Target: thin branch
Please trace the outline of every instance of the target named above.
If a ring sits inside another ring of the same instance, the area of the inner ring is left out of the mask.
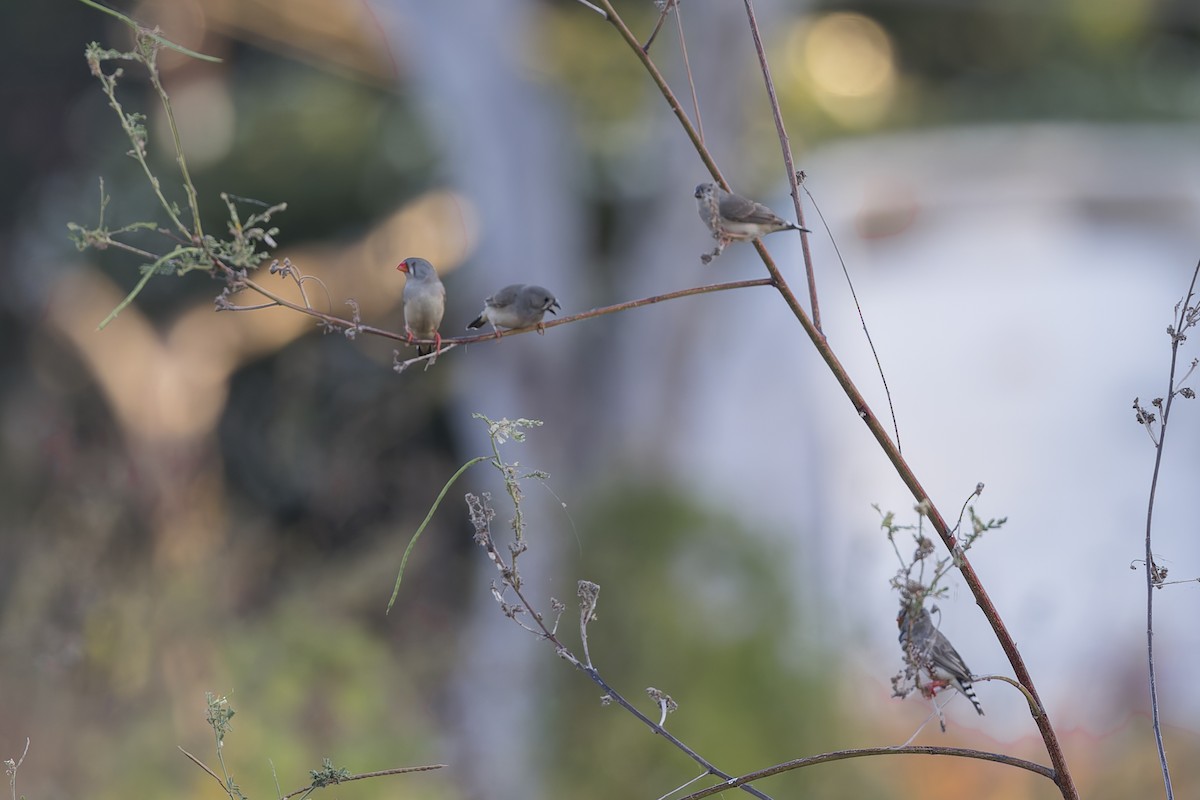
[[[223,59],[216,57],[198,53],[168,40],[157,32],[145,28],[135,20],[93,0],[78,0],[82,3],[117,18],[138,32],[150,37],[162,45],[193,58],[220,64]]]
[[[667,10],[674,6],[681,52],[691,94],[698,134],[702,142],[704,138],[702,120],[697,93],[688,55],[681,16],[680,0],[667,0]]]
[[[182,235],[189,242],[194,241],[192,233],[177,215],[175,208],[164,196],[159,180],[155,176],[146,159],[146,143],[144,130],[140,130],[136,118],[126,113],[116,94],[117,78],[121,71],[110,75],[104,73],[101,65],[100,54],[89,50],[89,64],[94,76],[100,80],[104,91],[109,100],[109,105],[118,115],[123,130],[134,146],[129,152],[138,162],[160,205]],[[127,60],[137,60],[144,64],[149,72],[154,73],[154,67],[145,59],[134,53],[129,53],[111,57]],[[138,25],[136,29],[139,36],[147,32]]]
[[[760,278],[699,286],[606,306],[544,322],[539,326],[485,333],[456,337],[443,337],[441,341],[443,353],[454,346],[491,341],[496,339],[548,329],[585,319],[589,319],[693,295],[760,286],[771,286],[774,282],[769,278]],[[293,302],[249,278],[236,278],[237,286],[254,291],[271,300],[273,304],[309,315],[334,328],[343,330],[354,329],[364,333],[407,343],[407,334],[358,323]],[[414,339],[412,345],[435,345],[435,340]],[[238,310],[242,308],[259,308],[260,306],[246,307],[230,306],[227,310]],[[220,263],[221,268],[232,274],[232,269]],[[424,356],[414,360],[424,360]]]
[[[603,17],[608,18],[604,11],[587,0],[576,0],[581,4],[599,14]]]
[[[1161,727],[1154,656],[1153,602],[1154,590],[1160,582],[1155,575],[1157,571],[1152,552],[1152,530],[1154,505],[1165,445],[1165,436],[1170,413],[1176,393],[1176,378],[1179,346],[1185,338],[1182,332],[1192,325],[1193,318],[1189,307],[1194,296],[1197,280],[1200,275],[1200,262],[1197,262],[1188,291],[1179,307],[1179,313],[1172,331],[1171,356],[1167,393],[1156,442],[1156,451],[1147,507],[1145,542],[1146,606],[1148,683],[1152,710],[1152,726],[1159,758],[1167,800],[1173,800],[1173,790]]]
[[[430,771],[444,768],[448,765],[440,764],[431,764],[412,767],[397,768],[385,770],[350,775],[340,779],[336,783],[343,783],[370,778],[409,773]],[[202,761],[182,747],[176,747],[189,759],[217,781],[228,794],[228,789],[220,777]],[[284,800],[314,789],[311,784],[282,796],[280,800]]]
[[[12,800],[17,800],[17,795],[15,787],[17,774],[18,771],[28,753],[31,742],[30,738],[27,737],[24,749],[19,759],[15,760],[9,759],[5,760],[6,773],[10,778],[10,791]]]
[[[660,15],[651,33],[646,42],[641,48],[643,52],[648,54],[650,48],[660,31],[670,10],[672,3],[668,0],[663,0]]]
[[[797,222],[802,229],[806,227],[798,186],[797,173],[794,165],[789,138],[785,129],[780,106],[778,101],[751,0],[744,0],[749,24],[759,61],[776,126],[795,209]],[[816,286],[814,265],[809,245],[807,233],[801,231],[802,251],[808,282],[813,325],[819,332],[822,327]]]
[[[938,755],[985,760],[1027,770],[1055,781],[1054,770],[1036,763],[1002,754],[963,748],[920,746],[910,746],[896,749],[883,747],[842,750],[793,760],[743,775],[733,780],[724,782],[686,796],[680,800],[696,800],[720,793],[730,788],[743,788],[748,783],[788,771],[823,763],[861,757],[893,755]]]
[[[253,311],[262,310],[270,308],[281,307],[279,303],[274,301],[270,301],[253,305],[239,305],[226,302],[222,304],[219,310],[224,311]]]
[[[721,173],[715,162],[705,147],[697,130],[691,123],[686,113],[659,70],[628,27],[615,11],[610,0],[599,0],[608,15],[608,20],[637,56],[667,101],[712,176],[727,190],[732,189]]]
[[[222,778],[218,775],[202,761],[181,746],[176,747],[190,760],[215,779],[225,792],[229,794],[229,790]]]
[[[1044,714],[1044,710],[1041,708],[1036,699],[1027,689],[1018,682],[1007,676],[999,674],[994,675],[976,676],[972,676],[973,682],[998,680],[1010,684],[1022,692],[1029,705],[1031,715],[1036,718]]]
[[[907,740],[900,745],[896,746],[890,749],[897,750],[901,750],[911,745],[914,740],[918,737],[928,724],[931,721],[936,717],[939,721],[942,732],[944,733],[946,729],[944,717],[942,710],[953,698],[953,694],[941,705],[938,704],[936,697],[931,697],[930,704],[932,709],[925,719],[920,723]]]
[[[393,775],[429,771],[446,768],[445,764],[432,764],[412,767],[397,768],[350,775],[339,779],[335,782],[339,784],[365,779]],[[293,791],[283,796],[280,800],[288,800],[293,797],[311,791],[315,786],[309,785]]]
[[[980,481],[971,493],[967,496],[962,505],[955,525],[952,531],[957,537],[957,533],[961,527],[962,520],[972,500],[980,496],[984,488],[984,484]]]
[[[204,242],[204,234],[196,189],[189,172],[177,124],[169,96],[162,84],[158,70],[151,67],[148,71],[152,85],[159,97],[169,126],[176,156],[176,162],[179,169],[189,208],[192,212],[193,224],[191,234],[193,242],[198,244]]]
[[[659,797],[658,800],[664,800],[689,786],[693,783],[704,778],[707,773],[702,773],[680,785],[680,786]]]
[[[805,174],[801,170],[797,175],[798,183],[808,197],[825,230],[832,245],[851,295],[866,340],[873,357],[884,391],[891,418],[892,426],[898,452],[902,452],[902,444],[894,404],[887,379],[883,369],[882,363],[867,325],[863,311],[853,282],[837,241],[815,198],[805,183]],[[802,244],[807,249],[807,238]]]

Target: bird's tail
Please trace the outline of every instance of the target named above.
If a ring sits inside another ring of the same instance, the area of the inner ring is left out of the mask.
[[[486,322],[485,317],[481,315],[467,325],[467,329],[477,329],[482,327]]]
[[[972,683],[968,680],[959,679],[955,681],[955,687],[971,701],[979,715],[984,715],[984,712],[974,692]]]

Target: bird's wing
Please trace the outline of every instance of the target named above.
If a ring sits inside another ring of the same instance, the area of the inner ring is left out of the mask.
[[[492,296],[486,299],[486,305],[496,308],[504,308],[513,305],[517,300],[521,291],[525,286],[522,284],[514,284],[505,287]]]
[[[930,656],[934,665],[959,678],[969,679],[972,673],[960,655],[945,636],[937,631],[930,652]]]
[[[721,197],[719,204],[719,211],[722,217],[739,222],[762,224],[770,224],[782,221],[780,217],[763,204],[755,202],[735,194],[727,193]]]

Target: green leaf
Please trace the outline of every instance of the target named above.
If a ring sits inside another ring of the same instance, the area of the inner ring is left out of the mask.
[[[418,539],[431,520],[451,486],[468,469],[476,464],[490,459],[490,456],[481,456],[471,459],[459,468],[443,487],[425,518],[413,536],[403,555],[399,572],[397,576],[393,592],[387,606],[386,614],[390,611],[397,597],[406,565],[410,555]]]

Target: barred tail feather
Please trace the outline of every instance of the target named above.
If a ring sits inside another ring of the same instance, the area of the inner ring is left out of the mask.
[[[955,679],[953,683],[956,688],[971,701],[979,715],[984,715],[984,712],[975,694],[971,680]]]

